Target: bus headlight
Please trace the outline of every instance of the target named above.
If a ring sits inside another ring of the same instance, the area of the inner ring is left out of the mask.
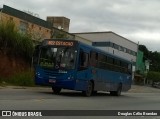
[[[40,76],[40,73],[39,72],[35,73],[38,75],[36,76]]]
[[[41,74],[38,72],[36,74],[38,78],[42,78]]]
[[[72,80],[74,77],[70,75],[67,79],[70,80]]]

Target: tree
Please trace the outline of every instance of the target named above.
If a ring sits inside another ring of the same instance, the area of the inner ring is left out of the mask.
[[[139,45],[139,50],[141,50],[144,54],[144,56],[143,60],[145,61],[146,60],[150,60],[151,61],[150,64],[150,71],[153,71],[160,72],[160,53],[156,51],[155,52],[149,51],[145,45]]]
[[[160,72],[156,72],[150,71],[147,75],[147,77],[148,81],[157,82],[159,81],[160,83]]]
[[[149,56],[149,51],[145,45],[139,45],[139,50],[143,52],[144,54],[143,60],[145,61],[145,59],[146,61]]]

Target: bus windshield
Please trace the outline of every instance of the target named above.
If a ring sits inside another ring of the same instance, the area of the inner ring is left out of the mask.
[[[60,69],[73,69],[75,68],[75,64],[76,58],[77,50],[74,49],[76,48],[70,47],[42,47],[41,50],[40,54],[39,65],[45,68]]]

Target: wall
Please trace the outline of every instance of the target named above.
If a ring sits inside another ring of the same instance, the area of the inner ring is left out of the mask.
[[[119,36],[119,35],[112,32],[92,32],[90,33],[74,33],[74,34],[84,38],[87,39],[88,39],[93,42],[111,41],[112,42],[119,45],[129,49],[133,51],[137,52],[138,46],[139,45],[121,36]],[[109,52],[113,54],[114,53],[116,55],[120,57],[122,57],[130,61],[136,62],[136,56],[131,55],[127,53],[121,51],[110,47],[96,47],[98,48],[105,51]]]
[[[82,42],[89,45],[92,45],[92,41],[89,40],[79,36],[75,35],[75,40]]]

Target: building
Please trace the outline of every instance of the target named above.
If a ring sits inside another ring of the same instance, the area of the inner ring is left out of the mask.
[[[77,37],[81,37],[85,39],[89,39],[88,40],[83,42],[90,44],[88,45],[92,45],[100,49],[108,52],[118,56],[126,59],[127,60],[132,61],[134,64],[135,66],[136,62],[137,52],[138,48],[138,44],[135,43],[117,34],[113,32],[109,31],[110,32],[94,32],[78,33],[73,33],[75,36],[76,41],[79,38]]]
[[[143,52],[139,50],[138,49],[137,55],[136,68],[136,70],[138,73],[143,75],[145,72],[145,64],[143,60]]]
[[[33,36],[33,40],[35,40],[36,42],[36,40],[40,41],[45,38],[50,38],[51,36],[51,24],[47,22],[46,21],[32,15],[18,10],[5,5],[4,4],[2,9],[1,10],[0,17],[1,23],[3,20],[3,22],[7,21],[11,21],[15,23],[15,25],[19,31],[23,33],[27,32],[31,34]]]
[[[62,17],[47,17],[47,21],[44,20],[37,17],[37,14],[35,14],[31,12],[24,12],[10,7],[5,5],[2,6],[4,7],[0,9],[0,22],[3,22],[10,21],[14,22],[16,27],[19,31],[19,32],[24,33],[30,33],[34,42],[37,43],[41,42],[43,39],[54,38],[62,38],[64,37],[70,39],[74,39],[74,35],[71,34],[67,32],[69,29],[69,24],[70,20],[68,18]],[[63,26],[63,29],[59,29],[58,27],[60,26],[62,28]]]
[[[69,32],[70,19],[69,19],[65,17],[57,17],[53,16],[55,17],[51,16],[49,17],[48,15],[47,20],[47,21],[51,23],[53,27],[57,28],[64,31]]]
[[[145,60],[144,62],[144,53],[142,51],[138,50],[137,57],[136,65],[135,80],[134,82],[138,84],[146,84],[147,82],[147,78],[146,80],[147,74],[149,71],[150,62],[152,61],[148,60]]]

